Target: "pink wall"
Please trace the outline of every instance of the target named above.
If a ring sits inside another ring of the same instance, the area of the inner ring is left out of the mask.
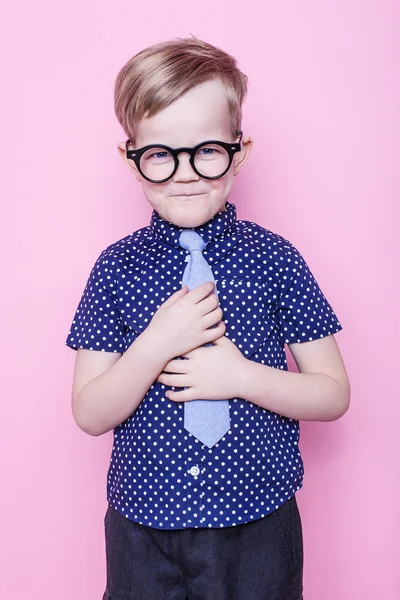
[[[9,5],[2,70],[3,138],[6,160],[3,199],[3,316],[2,325],[4,358],[1,449],[1,596],[13,600],[100,600],[105,580],[103,518],[106,506],[105,485],[112,435],[93,439],[77,429],[69,405],[75,353],[63,344],[89,272],[102,248],[148,222],[149,211],[137,185],[117,154],[116,144],[125,138],[113,114],[113,82],[118,70],[131,55],[153,42],[192,33],[232,52],[251,80],[243,128],[256,139],[253,154],[237,182],[233,198],[241,218],[251,219],[287,237],[301,250],[345,328],[337,337],[352,381],[352,407],[342,420],[331,423],[302,423],[301,445],[306,471],[304,488],[298,495],[305,536],[305,599],[310,600],[394,600],[400,597],[398,558],[400,488],[398,438],[399,408],[398,369],[394,332],[399,330],[398,206],[400,139],[399,31],[400,5],[393,0],[330,0],[224,2],[215,0],[154,2],[94,1],[58,3],[42,0]]]

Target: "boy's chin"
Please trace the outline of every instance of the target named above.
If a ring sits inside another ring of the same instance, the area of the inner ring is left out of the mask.
[[[161,217],[178,227],[183,228],[194,228],[199,227],[212,219],[218,213],[225,209],[225,202],[224,205],[211,209],[206,210],[170,211],[167,217],[166,215]]]
[[[206,218],[194,219],[184,219],[180,218],[171,220],[169,221],[179,228],[196,228],[208,222],[214,215],[211,216]]]

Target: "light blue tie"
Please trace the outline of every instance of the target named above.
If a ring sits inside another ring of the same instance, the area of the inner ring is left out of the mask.
[[[193,400],[184,403],[184,428],[210,449],[230,430],[229,400]],[[183,274],[182,286],[187,285],[190,291],[198,286],[210,281],[215,282],[212,271],[202,253],[205,247],[205,243],[201,236],[192,230],[185,230],[180,234],[179,245],[190,252],[190,258]]]

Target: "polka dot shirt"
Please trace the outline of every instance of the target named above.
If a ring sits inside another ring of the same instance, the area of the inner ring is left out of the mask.
[[[154,382],[141,403],[130,417],[114,429],[114,439],[107,479],[107,500],[120,514],[134,521],[157,529],[214,528],[234,526],[261,518],[276,509],[302,487],[304,470],[299,448],[299,422],[266,410],[240,398],[230,399],[231,429],[212,449],[206,447],[183,428],[183,403],[173,403],[164,396],[168,386]],[[236,220],[236,206],[227,202],[226,209],[196,230],[207,243],[204,254],[213,271],[226,326],[226,334],[249,360],[287,371],[285,344],[313,340],[338,332],[342,327],[301,255],[290,242],[252,222]],[[66,341],[67,346],[106,352],[125,352],[149,323],[154,313],[169,296],[180,288],[188,253],[179,246],[180,228],[164,221],[154,211],[149,225],[108,246],[99,256],[90,274]]]

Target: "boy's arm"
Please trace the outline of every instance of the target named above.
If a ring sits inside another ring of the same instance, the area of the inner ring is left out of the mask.
[[[181,391],[167,391],[167,397],[174,401],[186,401],[196,399],[222,399],[240,397],[269,410],[292,419],[305,420],[331,421],[337,419],[348,410],[350,399],[350,387],[339,349],[334,336],[329,336],[308,342],[290,344],[289,347],[299,369],[299,374],[274,368],[246,359],[232,342],[226,337],[216,340],[212,347],[196,349],[186,355],[187,361],[170,361],[158,379],[165,385],[188,388]]]
[[[329,336],[308,342],[290,344],[289,348],[300,372],[298,373],[275,369],[247,360],[245,367],[246,371],[244,397],[248,400],[272,411],[287,417],[300,420],[332,421],[338,419],[348,410],[350,401],[350,385],[340,352],[334,336]]]
[[[149,325],[127,350],[124,354],[83,349],[78,350],[75,366],[72,396],[72,412],[79,427],[90,435],[100,435],[118,426],[134,412],[167,362],[174,357],[179,356],[200,345],[211,342],[224,333],[225,325],[220,321],[222,314],[216,295],[212,292],[215,286],[211,283],[207,283],[188,293],[186,286],[174,294],[158,309]],[[217,326],[209,329],[213,325]]]
[[[151,332],[146,329],[133,343],[124,354],[112,352],[106,352],[83,349],[78,349],[75,364],[72,398],[72,411],[76,422],[81,429],[91,435],[100,435],[116,427],[132,414],[150,387],[162,367],[166,357],[165,350],[157,343],[152,343]]]

